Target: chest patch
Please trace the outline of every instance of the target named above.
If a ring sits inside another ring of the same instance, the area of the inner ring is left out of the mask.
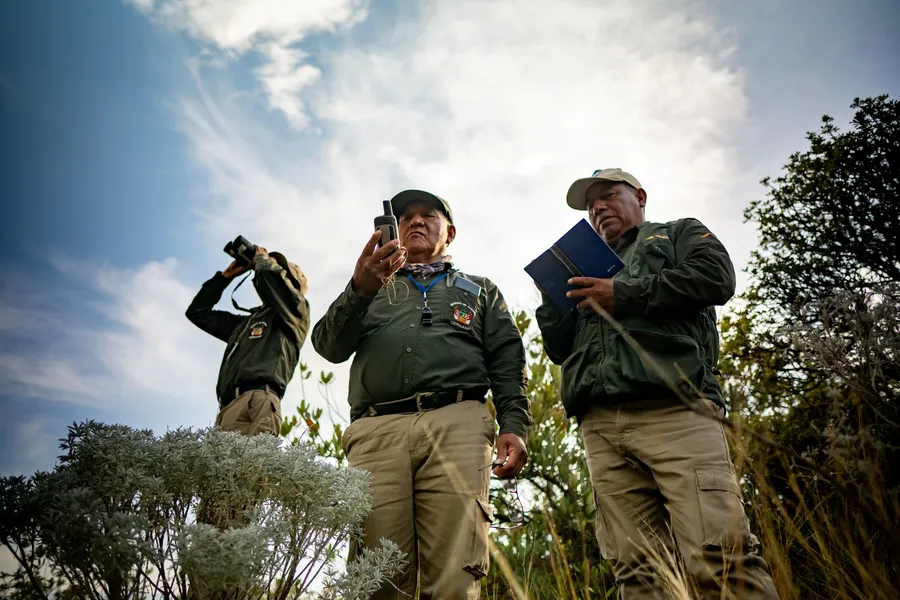
[[[451,304],[453,320],[452,319],[451,324],[464,329],[469,329],[474,315],[474,310],[467,305],[461,302],[455,302]]]
[[[265,331],[266,327],[266,323],[262,321],[255,323],[251,325],[250,330],[249,339],[257,339],[262,337]]]

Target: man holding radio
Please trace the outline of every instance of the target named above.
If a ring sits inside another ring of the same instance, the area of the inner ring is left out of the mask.
[[[226,248],[236,259],[222,272],[218,272],[204,284],[186,311],[187,318],[196,326],[227,344],[217,383],[219,409],[215,427],[248,435],[264,433],[280,436],[281,416],[281,400],[298,364],[300,350],[306,338],[310,321],[306,278],[297,265],[289,262],[282,254],[251,245],[242,238],[243,244],[230,244]],[[253,284],[263,303],[244,316],[213,309],[232,280],[252,269],[254,273]]]
[[[490,471],[501,478],[513,478],[526,463],[525,436],[531,421],[526,392],[525,352],[517,327],[497,287],[489,279],[459,271],[451,262],[446,250],[457,234],[448,202],[426,191],[408,190],[395,195],[387,208],[399,217],[399,238],[379,245],[380,231],[368,239],[348,285],[313,329],[313,345],[325,359],[338,364],[355,354],[350,371],[349,398],[352,422],[343,434],[342,444],[351,466],[369,470],[374,509],[365,522],[364,546],[377,544],[380,538],[392,539],[406,554],[408,566],[401,575],[381,589],[373,599],[404,598],[438,599],[478,598],[488,567],[488,530],[493,517],[488,497]],[[491,390],[500,430],[495,461],[491,461],[495,435],[494,418],[484,404],[487,392]],[[350,558],[357,554],[361,542],[353,541]]]

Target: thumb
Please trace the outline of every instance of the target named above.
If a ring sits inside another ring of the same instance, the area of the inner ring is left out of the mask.
[[[496,464],[502,465],[507,461],[508,455],[508,451],[509,443],[502,443],[498,445],[497,456],[494,462]]]

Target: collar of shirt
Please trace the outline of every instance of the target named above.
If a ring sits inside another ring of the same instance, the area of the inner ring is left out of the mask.
[[[628,247],[636,240],[640,227],[641,226],[634,226],[626,231],[614,245],[612,248],[617,255],[621,256]]]

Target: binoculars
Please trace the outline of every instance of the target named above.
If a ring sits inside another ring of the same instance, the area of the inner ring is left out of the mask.
[[[234,241],[228,242],[224,248],[224,252],[236,260],[238,264],[248,266],[252,264],[258,247],[239,234]]]

